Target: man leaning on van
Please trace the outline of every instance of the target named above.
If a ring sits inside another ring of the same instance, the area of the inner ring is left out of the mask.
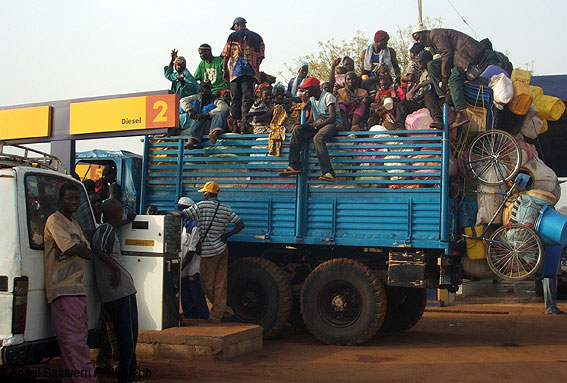
[[[80,189],[75,183],[67,182],[60,187],[59,194],[59,210],[52,214],[46,221],[44,235],[45,271],[45,280],[47,299],[50,310],[52,324],[58,341],[63,368],[72,382],[97,382],[94,371],[87,342],[88,328],[88,320],[86,294],[83,282],[83,259],[91,259],[91,252],[88,243],[78,223],[72,219],[72,214],[78,210],[80,203]]]

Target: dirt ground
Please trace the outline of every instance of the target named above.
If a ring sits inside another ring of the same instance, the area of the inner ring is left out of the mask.
[[[489,280],[469,286],[467,295],[453,306],[443,308],[429,307],[422,320],[412,329],[403,333],[380,333],[371,341],[361,346],[350,347],[320,345],[305,329],[288,329],[278,338],[265,341],[262,351],[224,361],[176,361],[139,359],[139,368],[152,374],[144,380],[151,382],[306,382],[480,382],[567,382],[567,315],[545,315],[541,298],[535,297],[533,282],[492,284]],[[567,309],[565,302],[560,302],[560,308]],[[50,365],[56,366],[59,361],[53,360]]]

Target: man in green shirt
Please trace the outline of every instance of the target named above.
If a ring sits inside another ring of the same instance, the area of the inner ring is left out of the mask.
[[[198,50],[200,57],[202,60],[195,71],[194,78],[202,82],[207,80],[210,81],[212,88],[212,94],[219,98],[221,90],[228,89],[228,86],[222,75],[223,59],[221,56],[213,56],[210,45],[206,44],[202,44]]]

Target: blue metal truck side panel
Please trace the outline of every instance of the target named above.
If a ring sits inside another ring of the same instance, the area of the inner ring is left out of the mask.
[[[438,130],[421,131],[373,132],[357,132],[356,138],[340,132],[328,145],[329,151],[337,177],[337,182],[333,184],[318,180],[320,170],[312,147],[303,153],[304,173],[298,177],[282,178],[277,175],[287,166],[289,149],[284,142],[281,157],[268,155],[268,141],[266,135],[242,135],[224,134],[214,146],[205,140],[202,147],[180,153],[185,140],[179,137],[163,138],[148,137],[144,157],[144,174],[141,212],[151,203],[161,210],[172,210],[178,198],[183,195],[198,201],[203,198],[197,191],[206,181],[213,180],[221,185],[220,199],[230,205],[246,224],[246,228],[230,240],[244,242],[379,247],[411,247],[449,250],[447,236],[442,234],[442,221],[450,222],[449,209],[445,209],[445,217],[441,215],[443,201],[447,199],[447,188],[441,188],[442,174],[447,171],[448,162],[443,166],[444,153],[449,153],[443,144],[443,132]]]

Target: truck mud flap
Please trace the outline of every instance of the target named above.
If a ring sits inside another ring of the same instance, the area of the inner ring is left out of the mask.
[[[392,251],[389,253],[388,272],[388,286],[407,287],[422,288],[426,287],[426,268],[427,264],[426,259],[426,254],[421,251]]]

